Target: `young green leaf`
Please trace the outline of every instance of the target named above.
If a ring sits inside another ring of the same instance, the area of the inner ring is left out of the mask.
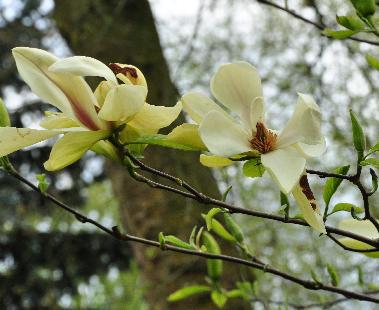
[[[192,246],[192,245],[184,241],[183,241],[175,236],[171,235],[169,235],[164,237],[166,243],[169,243],[173,245],[181,248],[190,249],[192,250],[196,248]]]
[[[239,243],[243,242],[244,238],[243,232],[241,228],[229,213],[224,213],[224,221],[227,228],[230,232],[231,234]]]
[[[351,110],[350,111],[350,115],[352,127],[353,135],[353,140],[354,146],[358,153],[360,159],[363,155],[363,153],[366,148],[366,138],[362,127],[355,113]]]
[[[232,185],[230,185],[222,195],[221,200],[221,201],[225,202],[227,198],[228,195],[232,189]]]
[[[340,40],[348,38],[357,33],[359,31],[353,30],[338,30],[336,31],[332,29],[328,28],[326,28],[322,33],[327,36],[336,39],[340,39]]]
[[[213,290],[211,294],[211,298],[214,304],[219,308],[223,308],[228,299],[226,295],[221,292],[217,290]]]
[[[379,183],[378,185],[378,177],[374,170],[370,168],[370,173],[372,181],[372,192],[375,193],[377,191]]]
[[[374,158],[371,158],[364,160],[360,162],[360,165],[363,166],[371,166],[375,168],[379,169],[379,159]]]
[[[376,4],[375,0],[350,0],[356,11],[364,17],[368,17],[374,15],[376,10]]]
[[[219,281],[219,280],[221,276],[223,267],[223,263],[221,260],[215,259],[207,259],[207,268],[209,277],[214,281]],[[217,242],[210,233],[209,233],[205,231],[202,235],[204,244],[207,250],[207,252],[215,254],[220,254],[221,252],[220,248]]]
[[[379,151],[379,142],[377,143],[368,150],[371,152],[375,152]]]
[[[41,193],[45,194],[47,189],[49,185],[47,181],[46,182],[46,178],[45,174],[38,174],[37,173],[36,178],[38,182],[38,187]]]
[[[161,249],[165,249],[165,237],[163,233],[164,232],[160,232],[158,236],[159,244],[160,242],[160,247]]]
[[[167,300],[170,302],[174,302],[185,299],[194,295],[206,293],[211,291],[211,289],[209,286],[201,285],[194,285],[190,286],[184,287],[176,291],[168,296]]]
[[[361,266],[358,266],[357,268],[358,278],[358,282],[360,286],[363,286],[365,282],[364,281],[364,274]]]
[[[286,195],[282,192],[280,192],[280,203],[282,208],[281,209],[284,214],[286,219],[288,219],[289,215],[289,211],[290,205],[287,195]]]
[[[225,228],[218,220],[214,219],[212,219],[211,224],[211,230],[215,233],[220,237],[227,241],[235,243],[236,241],[236,240]]]
[[[365,28],[365,24],[356,16],[336,16],[336,20],[338,24],[342,25],[342,26],[351,30],[361,30]]]
[[[189,238],[189,243],[195,248],[196,248],[196,244],[195,241],[197,226],[195,225],[192,230]]]
[[[170,140],[167,136],[160,134],[155,134],[157,135],[143,136],[138,138],[132,142],[129,143],[132,144],[145,144],[156,145],[164,147],[172,148],[187,151],[196,151],[200,150],[196,146],[183,144],[175,141]]]
[[[233,290],[226,292],[226,296],[229,298],[246,298],[246,294],[240,289],[233,289]]]
[[[339,282],[339,276],[336,270],[333,265],[329,264],[327,264],[327,270],[329,275],[331,279],[331,282],[333,286],[338,286]]]
[[[311,276],[314,282],[319,283],[321,283],[321,281],[316,272],[312,269],[310,270]]]
[[[325,202],[326,206],[328,206],[332,197],[335,193],[342,181],[342,179],[334,178],[329,178],[326,182],[324,186],[323,193],[323,198]],[[332,171],[334,173],[346,175],[347,174],[350,167],[349,165],[345,165],[347,166],[342,166],[337,168]]]
[[[7,127],[11,126],[11,124],[8,112],[6,107],[2,99],[0,97],[0,127]]]
[[[365,54],[367,55],[365,56],[368,64],[369,64],[369,66],[376,70],[379,70],[379,59],[378,59],[375,57],[369,54]]]
[[[335,205],[333,209],[329,215],[330,215],[337,212],[343,211],[347,212],[351,212],[352,209],[354,209],[355,213],[363,213],[364,211],[364,209],[354,205],[350,203],[339,203]]]
[[[214,216],[221,212],[223,212],[222,209],[218,208],[212,208],[207,214],[205,217],[206,224],[207,228],[207,230],[211,230],[211,226],[212,220]]]
[[[253,178],[262,176],[265,170],[265,169],[261,163],[259,158],[253,158],[253,159],[246,161],[243,166],[243,172],[244,176]]]

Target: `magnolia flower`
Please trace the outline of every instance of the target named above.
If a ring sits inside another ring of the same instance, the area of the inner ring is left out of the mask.
[[[114,159],[119,158],[112,144],[105,140],[111,135],[113,130],[123,124],[131,125],[135,130],[156,132],[161,128],[168,126],[180,114],[181,104],[174,107],[162,107],[150,105],[145,102],[148,90],[145,78],[139,69],[131,65],[115,64],[108,66],[93,58],[81,56],[70,57],[62,60],[47,52],[39,49],[23,47],[17,47],[12,50],[20,76],[30,87],[32,91],[45,101],[56,107],[60,112],[48,112],[40,124],[45,130],[40,130],[25,128],[4,127],[0,129],[0,157],[60,134],[65,134],[53,146],[49,159],[44,165],[47,170],[58,170],[76,161],[89,149]],[[99,84],[94,94],[82,76],[98,76],[106,79]]]
[[[199,133],[202,140],[212,155],[201,155],[200,161],[207,166],[223,166],[234,163],[228,158],[255,157],[259,156],[262,164],[279,186],[282,192],[286,194],[292,192],[297,200],[306,221],[318,231],[325,233],[324,224],[317,204],[310,189],[305,171],[306,158],[321,155],[325,149],[325,142],[320,130],[321,117],[319,107],[310,95],[300,94],[293,114],[284,129],[279,132],[268,128],[264,119],[264,102],[262,96],[261,80],[256,69],[245,61],[222,65],[211,80],[211,90],[213,95],[224,107],[219,106],[209,98],[201,94],[192,92],[185,95],[181,99],[184,109],[199,126]],[[226,110],[232,112],[227,114]]]

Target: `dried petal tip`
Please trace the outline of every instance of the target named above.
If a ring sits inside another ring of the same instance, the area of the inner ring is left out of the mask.
[[[318,211],[317,208],[316,200],[308,182],[307,176],[305,173],[300,179],[299,184],[303,193],[306,197],[308,200],[314,211]]]
[[[110,63],[108,66],[118,78],[127,84],[139,85],[143,86],[147,86],[147,84],[144,76],[140,70],[136,67],[131,65],[120,64],[116,63]]]
[[[259,121],[256,125],[256,133],[254,137],[250,142],[251,145],[253,149],[257,150],[258,152],[262,154],[267,153],[275,149],[277,142],[277,134],[266,128],[264,124],[260,122]]]

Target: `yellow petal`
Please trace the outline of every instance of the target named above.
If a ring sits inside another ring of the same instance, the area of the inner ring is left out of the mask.
[[[59,170],[73,163],[82,157],[86,151],[90,149],[95,143],[109,136],[110,131],[85,131],[83,132],[71,132],[67,133],[56,143],[54,145],[50,154],[49,160],[45,162],[44,166],[46,170],[51,171]]]
[[[108,93],[114,86],[115,85],[111,82],[107,81],[101,81],[95,90],[94,94],[96,98],[97,102],[97,106],[100,108],[102,107],[105,101],[105,99]]]
[[[117,77],[118,78],[126,84],[138,85],[147,87],[146,79],[145,78],[142,72],[136,67],[128,64],[113,63],[109,65],[109,66],[113,72]]]
[[[167,140],[188,146],[201,150],[207,150],[199,135],[198,129],[199,127],[198,125],[185,123],[173,129],[167,136]]]
[[[62,131],[50,130],[38,130],[26,128],[4,127],[0,127],[0,157],[5,156],[11,153],[26,147],[48,139],[62,133]]]
[[[99,140],[101,141],[96,142],[91,148],[92,151],[99,155],[104,156],[112,160],[117,161],[121,161],[121,159],[119,153],[118,154],[117,150],[113,144],[108,141],[103,140]]]
[[[201,154],[200,157],[200,163],[205,166],[210,167],[222,167],[234,164],[235,162],[225,157],[216,156],[210,155]]]
[[[129,123],[132,127],[144,129],[146,128],[153,129],[158,129],[163,128],[168,126],[177,118],[181,111],[182,107],[181,102],[178,102],[175,106],[171,107],[160,106],[156,106],[145,103],[139,113],[137,113]]]
[[[40,126],[46,129],[70,128],[73,127],[80,127],[80,124],[76,121],[72,119],[68,118],[62,113],[54,113],[47,116],[40,122]]]

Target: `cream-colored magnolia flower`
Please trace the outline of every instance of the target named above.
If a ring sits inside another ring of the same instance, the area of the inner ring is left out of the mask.
[[[152,106],[146,103],[147,89],[146,80],[139,69],[131,65],[115,64],[108,66],[93,58],[81,56],[70,57],[61,60],[44,50],[24,47],[15,47],[12,52],[20,75],[36,95],[62,112],[47,112],[40,125],[47,130],[8,127],[0,128],[0,156],[4,156],[20,149],[61,134],[64,135],[53,146],[49,159],[44,165],[47,170],[58,170],[78,160],[87,150],[91,149],[100,154],[116,159],[118,155],[113,146],[106,140],[115,128],[123,124],[133,127],[135,131],[142,131],[156,132],[161,128],[168,126],[172,121],[176,119],[181,109],[181,104],[171,107]],[[82,76],[98,76],[106,79],[99,84],[94,94]]]
[[[357,234],[370,239],[374,240],[379,239],[379,233],[374,225],[369,220],[365,220],[361,221],[354,219],[347,219],[341,221],[338,226],[339,229],[345,230],[355,234]],[[348,237],[338,239],[342,244],[350,248],[358,250],[369,250],[375,248],[370,245],[365,243]],[[361,253],[367,256],[374,258],[379,258],[379,251],[371,252]]]
[[[325,142],[320,130],[321,118],[320,110],[318,106],[310,95],[300,94],[293,114],[284,129],[279,132],[268,128],[264,119],[264,104],[260,77],[256,69],[248,63],[243,62],[222,65],[211,80],[211,91],[214,96],[223,106],[223,108],[209,98],[201,94],[192,92],[187,94],[182,97],[183,108],[199,126],[200,137],[212,155],[201,155],[200,161],[206,166],[217,167],[228,165],[234,162],[228,158],[237,158],[243,156],[260,157],[262,164],[279,186],[282,192],[286,194],[292,192],[297,201],[305,219],[311,226],[320,232],[325,233],[325,229],[319,208],[310,189],[305,171],[306,158],[321,155],[325,149]]]

